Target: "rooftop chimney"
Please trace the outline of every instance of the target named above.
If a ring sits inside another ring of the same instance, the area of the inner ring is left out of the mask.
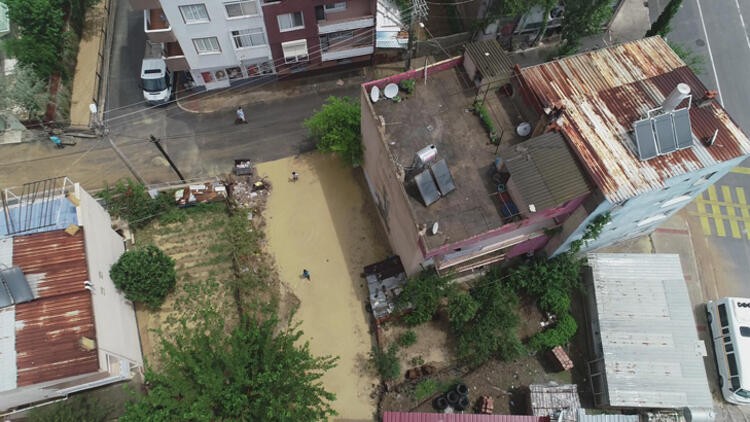
[[[690,95],[691,91],[689,86],[684,83],[679,83],[675,88],[669,95],[665,100],[662,106],[662,110],[666,113],[671,112],[686,98]]]

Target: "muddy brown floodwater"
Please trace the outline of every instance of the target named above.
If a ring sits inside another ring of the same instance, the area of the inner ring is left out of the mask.
[[[360,275],[365,265],[384,259],[388,254],[387,244],[380,230],[374,208],[364,185],[360,170],[351,169],[332,156],[313,153],[258,165],[258,174],[268,177],[273,186],[265,213],[269,252],[275,258],[281,280],[289,286],[301,303],[296,316],[314,355],[339,355],[337,367],[328,372],[322,380],[327,390],[335,393],[337,398],[333,406],[341,419],[372,420],[376,407],[376,400],[371,397],[378,378],[367,367],[367,356],[373,345],[365,304],[367,299],[366,286]],[[311,281],[301,278],[303,268],[310,272]],[[293,183],[290,179],[292,171],[299,173],[299,180]]]

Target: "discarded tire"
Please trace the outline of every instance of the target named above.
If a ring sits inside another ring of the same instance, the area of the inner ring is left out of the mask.
[[[444,411],[447,408],[448,404],[447,400],[446,400],[445,396],[441,395],[440,395],[433,400],[433,406],[436,410],[440,411]]]
[[[456,385],[455,390],[460,396],[467,396],[468,394],[468,387],[464,384],[460,383]]]
[[[446,395],[446,399],[449,405],[454,406],[458,403],[461,397],[457,392],[453,391],[449,391]]]
[[[460,397],[457,403],[453,406],[455,410],[460,411],[462,411],[466,409],[470,406],[470,402],[467,396],[460,396]]]

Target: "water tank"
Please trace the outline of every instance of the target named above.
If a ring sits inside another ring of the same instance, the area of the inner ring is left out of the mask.
[[[690,87],[684,83],[679,83],[675,88],[664,101],[662,108],[664,112],[671,112],[686,98],[690,95],[691,91]]]
[[[420,150],[416,154],[417,158],[422,164],[426,164],[432,161],[436,158],[437,154],[436,145],[432,144]]]

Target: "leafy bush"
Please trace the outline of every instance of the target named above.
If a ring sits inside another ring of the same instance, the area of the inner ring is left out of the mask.
[[[401,81],[399,84],[400,88],[407,92],[407,94],[412,94],[415,88],[416,84],[416,83],[415,79],[408,79]]]
[[[438,384],[435,380],[431,379],[425,379],[416,385],[413,392],[415,400],[419,402],[433,395],[438,389]]]
[[[432,271],[427,270],[409,279],[402,292],[398,297],[396,302],[397,308],[401,311],[409,310],[410,311],[401,318],[405,323],[412,326],[418,325],[431,320],[438,309],[441,301],[447,294],[449,287],[450,278],[441,277]]]
[[[127,298],[132,301],[143,303],[152,308],[158,308],[163,302],[169,292],[174,288],[176,281],[175,261],[154,245],[148,245],[142,248],[126,251],[110,269],[110,276],[118,289],[124,292]]]
[[[161,213],[175,207],[172,198],[167,193],[161,193],[153,200],[144,185],[129,179],[118,181],[114,187],[108,186],[98,195],[104,200],[107,210],[111,216],[127,220],[131,227],[136,228],[144,226],[152,219]]]
[[[396,343],[401,347],[408,347],[416,343],[417,339],[416,333],[412,330],[408,330],[403,333],[396,338]]]
[[[326,101],[324,105],[309,118],[304,121],[304,126],[308,129],[311,136],[317,143],[317,149],[323,152],[331,152],[340,155],[343,160],[354,166],[361,164],[363,153],[360,128],[360,107],[358,102],[349,97],[335,97],[331,96]]]
[[[571,303],[570,297],[567,291],[556,287],[551,287],[545,291],[539,299],[538,306],[540,310],[558,315],[562,315],[569,312]]]
[[[64,401],[33,409],[29,415],[29,420],[36,422],[77,422],[81,421],[94,422],[104,422],[112,420],[113,406],[102,402],[85,395],[75,395]]]
[[[529,342],[529,348],[536,351],[545,349],[549,349],[559,345],[567,344],[577,331],[577,324],[574,318],[568,312],[567,314],[562,315],[555,326],[534,335]]]
[[[461,292],[449,297],[448,308],[448,314],[450,322],[456,331],[458,331],[468,322],[474,317],[479,309],[479,303],[473,299],[471,295],[466,293]]]
[[[397,346],[392,344],[385,352],[381,350],[376,346],[374,346],[370,354],[370,359],[377,371],[384,380],[394,380],[399,378],[401,373],[401,368],[399,360],[396,354],[397,352]]]
[[[496,129],[492,118],[484,104],[478,101],[474,102],[474,109],[477,114],[480,118],[488,133],[491,134],[496,134]]]

